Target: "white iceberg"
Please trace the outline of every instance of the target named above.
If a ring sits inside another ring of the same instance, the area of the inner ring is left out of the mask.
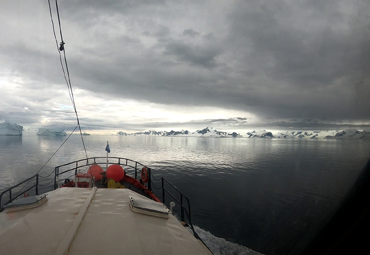
[[[9,136],[18,136],[22,135],[23,130],[23,126],[21,126],[17,124],[9,122],[3,119],[1,119],[0,122],[0,135]]]
[[[53,129],[39,128],[37,134],[37,135],[44,136],[65,136],[67,135],[65,131],[61,130]]]

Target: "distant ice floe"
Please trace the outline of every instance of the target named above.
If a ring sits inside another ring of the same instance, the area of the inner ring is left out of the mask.
[[[204,242],[214,255],[227,255],[231,254],[246,255],[261,255],[262,253],[257,252],[251,249],[241,245],[224,240],[226,239],[216,237],[209,232],[202,229],[196,226],[194,226],[194,228],[196,232]]]
[[[42,136],[65,136],[67,135],[65,131],[61,130],[53,129],[39,128],[37,132],[37,135]]]
[[[3,119],[1,119],[0,122],[0,135],[5,136],[21,136],[23,131],[23,126],[21,126],[17,124],[9,122]]]

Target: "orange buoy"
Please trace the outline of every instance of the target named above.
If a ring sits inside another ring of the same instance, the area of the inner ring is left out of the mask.
[[[117,182],[120,182],[124,177],[124,169],[119,165],[110,165],[106,171],[107,178],[109,178],[113,179]]]
[[[101,173],[103,173],[103,170],[99,165],[95,164],[91,166],[90,167],[87,173],[91,174],[95,177],[95,181],[99,181],[102,177]]]
[[[147,183],[149,179],[148,174],[147,168],[145,167],[143,167],[141,173],[141,178],[144,183]]]

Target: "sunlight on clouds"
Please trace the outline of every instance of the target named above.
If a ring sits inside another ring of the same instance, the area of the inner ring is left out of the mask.
[[[185,107],[173,105],[165,105],[129,99],[115,100],[109,100],[105,98],[99,98],[92,94],[86,91],[78,90],[78,99],[77,106],[81,116],[88,117],[99,117],[103,119],[118,121],[133,121],[146,122],[150,121],[167,122],[182,122],[196,120],[216,118],[229,118],[237,116],[251,118],[257,118],[253,114],[235,110],[230,110],[213,107]]]
[[[253,114],[241,111],[225,109],[214,107],[167,105],[123,98],[119,100],[113,100],[105,95],[98,94],[77,88],[74,88],[74,95],[78,113],[82,126],[99,126],[100,129],[109,130],[122,130],[129,131],[141,124],[145,126],[149,125],[159,129],[177,128],[179,124],[183,123],[185,128],[189,128],[188,124],[213,119],[227,119],[237,117],[247,118],[248,120],[257,119]],[[0,88],[5,92],[6,99],[1,104],[14,111],[31,111],[41,114],[37,121],[29,126],[33,128],[58,126],[69,129],[75,125],[76,119],[72,104],[67,92],[62,89],[60,85],[53,85],[49,84],[42,94],[37,93],[38,88],[24,86],[31,81],[24,81],[21,77],[3,76],[1,80]]]
[[[41,116],[41,118],[40,122],[44,124],[50,122],[50,118],[46,116]]]

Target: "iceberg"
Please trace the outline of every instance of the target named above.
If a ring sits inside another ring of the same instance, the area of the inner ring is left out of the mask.
[[[22,135],[23,130],[23,126],[21,126],[17,124],[9,122],[3,119],[1,119],[0,122],[0,135],[9,136],[18,136]]]
[[[67,135],[65,131],[61,130],[52,129],[40,128],[39,127],[37,134],[37,135],[44,136],[65,136]]]

